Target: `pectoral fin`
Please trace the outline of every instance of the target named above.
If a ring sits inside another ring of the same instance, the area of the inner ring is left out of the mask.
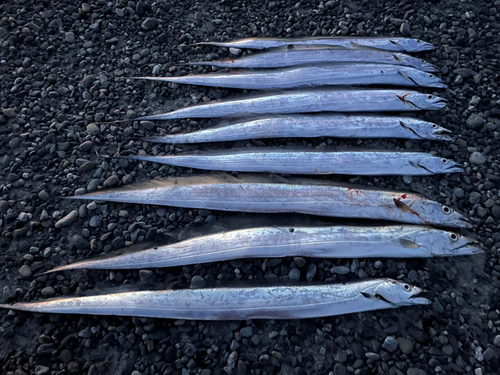
[[[406,248],[412,249],[417,248],[421,246],[419,245],[413,241],[405,239],[401,238],[403,239],[399,239],[400,244],[405,248]]]

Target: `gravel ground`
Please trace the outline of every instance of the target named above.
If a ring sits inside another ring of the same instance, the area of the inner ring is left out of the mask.
[[[500,121],[499,56],[500,49],[499,0],[396,1],[181,1],[159,0],[153,3],[127,1],[76,3],[68,1],[0,0],[0,128],[1,136],[0,265],[0,298],[4,301],[34,300],[129,284],[164,282],[201,285],[219,280],[229,284],[235,279],[340,281],[371,277],[393,277],[426,288],[434,304],[429,306],[299,321],[194,322],[136,318],[76,316],[0,312],[0,374],[8,374],[226,374],[408,374],[498,374],[500,349],[499,290],[500,269],[499,130]],[[105,161],[98,155],[124,152],[173,153],[182,150],[274,145],[278,144],[330,148],[340,145],[426,150],[465,164],[466,175],[418,178],[358,178],[341,180],[419,192],[469,214],[476,227],[469,232],[482,241],[487,256],[432,260],[373,260],[331,261],[297,258],[238,261],[158,270],[122,271],[79,271],[39,275],[54,266],[117,249],[152,236],[161,228],[178,228],[194,221],[209,221],[222,216],[221,212],[119,204],[78,203],[58,200],[58,196],[162,176],[188,175],[201,172],[152,164]],[[122,79],[134,75],[174,75],[211,70],[176,66],[183,61],[224,57],[245,52],[189,45],[195,42],[257,36],[335,35],[411,35],[436,44],[438,50],[421,55],[440,67],[440,75],[451,87],[441,94],[451,101],[445,110],[419,115],[453,130],[456,138],[451,143],[399,141],[271,140],[195,146],[160,146],[131,141],[132,136],[173,133],[204,127],[204,121],[139,122],[96,126],[94,122],[132,117],[223,97],[232,91],[189,86],[146,84]]]

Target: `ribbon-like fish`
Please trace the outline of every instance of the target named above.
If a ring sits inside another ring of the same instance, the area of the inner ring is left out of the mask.
[[[227,174],[214,174],[210,175],[161,179],[130,184],[118,188],[103,190],[87,194],[69,197],[71,199],[119,202],[229,211],[263,213],[279,213],[292,212],[323,216],[360,219],[370,219],[396,221],[413,224],[423,224],[453,227],[472,227],[471,223],[462,215],[449,207],[416,194],[364,187],[349,186],[338,183],[334,184],[328,181],[302,178],[284,178],[277,176],[253,175],[241,175],[237,177]]]
[[[404,54],[372,49],[347,49],[342,47],[326,46],[317,46],[297,45],[292,48],[286,47],[280,47],[267,50],[263,52],[255,53],[236,59],[192,62],[187,63],[184,65],[193,65],[214,66],[224,68],[276,68],[307,64],[326,63],[337,63],[350,64],[371,63],[396,65],[413,67],[426,72],[433,72],[438,71],[436,67],[425,60]]]
[[[397,86],[443,88],[447,87],[440,79],[431,73],[421,71],[411,67],[405,67],[393,65],[373,64],[322,64],[272,69],[240,70],[231,70],[207,74],[172,77],[131,77],[129,78],[161,82],[169,82],[195,85],[255,90],[278,89],[288,89],[301,87],[328,86],[367,86],[380,85]]]
[[[229,288],[185,289],[178,290],[126,292],[91,296],[45,300],[29,303],[1,304],[0,308],[43,313],[109,315],[198,320],[236,320],[259,319],[294,319],[332,316],[367,311],[430,304],[430,300],[418,296],[423,292],[420,288],[387,278],[361,281],[350,283],[296,286],[277,286]]]
[[[167,238],[161,238],[151,243],[140,243],[127,248],[123,254],[109,257],[90,259],[54,268],[50,272],[78,269],[133,269],[170,267],[241,259],[264,258],[277,258],[294,256],[324,258],[419,258],[444,257],[479,254],[483,253],[477,242],[459,234],[429,227],[419,226],[403,225],[372,227],[358,226],[283,226],[266,225],[252,228],[231,230],[207,235],[196,236],[179,242],[168,244]]]
[[[259,147],[254,149],[203,151],[187,152],[175,155],[153,156],[127,155],[118,157],[135,160],[152,162],[177,166],[209,170],[248,172],[261,172],[287,174],[329,175],[336,174],[377,176],[382,175],[409,175],[413,176],[455,173],[463,173],[463,169],[454,161],[427,153],[403,151],[337,151],[313,150],[305,148],[285,149]]]
[[[436,49],[431,43],[416,39],[400,37],[338,37],[324,36],[322,37],[279,38],[248,38],[225,42],[200,42],[195,45],[207,45],[230,48],[264,49],[278,47],[293,45],[306,45],[337,46],[353,49],[365,48],[367,47],[390,51],[401,52],[421,52]]]

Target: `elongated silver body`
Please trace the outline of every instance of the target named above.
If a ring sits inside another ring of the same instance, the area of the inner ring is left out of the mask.
[[[35,312],[73,314],[111,315],[177,319],[206,320],[286,319],[309,318],[344,314],[414,305],[425,305],[431,302],[425,298],[417,297],[422,289],[390,279],[376,279],[352,283],[306,286],[276,286],[233,288],[184,289],[180,290],[128,292],[84,297],[76,297],[0,306],[2,308]]]
[[[365,219],[389,220],[415,224],[427,224],[454,227],[471,227],[469,221],[461,214],[444,205],[415,194],[342,185],[319,180],[296,178],[283,179],[277,176],[247,175],[235,177],[227,174],[162,179],[130,184],[114,189],[103,190],[87,194],[70,197],[70,199],[122,202],[126,203],[147,204],[229,211],[268,213],[292,212],[324,216]]]
[[[165,120],[183,118],[204,118],[221,117],[245,113],[262,114],[281,114],[323,112],[327,111],[334,112],[380,112],[434,110],[441,109],[446,106],[446,100],[439,97],[414,91],[404,90],[388,89],[342,89],[315,88],[311,89],[289,90],[264,92],[202,104],[185,107],[168,113],[141,117],[134,120]]]
[[[308,115],[293,114],[291,115],[251,116],[239,118],[222,120],[211,127],[188,133],[159,136],[140,137],[139,140],[151,142],[172,144],[181,143],[195,143],[231,141],[252,139],[301,137],[302,138],[325,137],[350,138],[397,138],[421,140],[425,139],[449,141],[453,139],[448,135],[450,131],[436,124],[415,118],[386,116],[328,114]]]
[[[325,36],[323,37],[280,38],[249,38],[236,40],[228,42],[201,42],[195,44],[202,45],[209,45],[230,48],[262,49],[292,45],[320,45],[337,46],[354,49],[367,47],[390,51],[401,52],[419,52],[433,50],[435,47],[430,43],[415,39],[399,37],[333,37]]]
[[[161,82],[170,82],[206,86],[259,90],[274,89],[286,89],[302,87],[327,86],[367,86],[380,85],[418,87],[446,88],[440,79],[431,73],[421,71],[414,68],[394,65],[372,64],[322,64],[318,65],[297,66],[284,68],[228,71],[207,74],[172,77],[136,77],[140,79]]]
[[[191,153],[186,152],[177,155],[155,156],[147,156],[131,155],[123,157],[130,159],[193,168],[210,170],[248,172],[260,172],[290,174],[328,175],[332,174],[367,175],[373,176],[380,175],[429,175],[449,173],[462,173],[463,169],[454,162],[428,153],[400,151],[318,151],[305,148],[295,149],[261,148],[235,150],[199,151]]]
[[[422,59],[401,53],[397,53],[378,50],[362,49],[351,49],[330,47],[299,45],[293,48],[281,47],[270,49],[260,53],[255,53],[236,59],[192,62],[187,63],[186,65],[195,65],[214,66],[224,68],[276,68],[307,64],[326,63],[337,63],[350,64],[371,63],[407,66],[413,67],[426,72],[433,72],[437,70],[436,67]]]
[[[90,259],[54,268],[51,272],[75,269],[133,269],[170,267],[238,259],[267,258],[294,256],[324,258],[421,258],[454,256],[478,254],[481,250],[474,241],[458,234],[428,227],[407,225],[401,226],[366,227],[350,226],[337,226],[303,227],[299,226],[283,227],[268,226],[237,230],[197,237],[167,245],[157,244],[153,247],[144,247],[139,244],[125,254],[103,259]]]

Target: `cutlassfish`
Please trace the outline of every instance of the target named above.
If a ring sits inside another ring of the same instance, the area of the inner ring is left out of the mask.
[[[431,73],[421,71],[415,68],[392,65],[374,64],[322,64],[318,65],[297,66],[284,68],[247,70],[232,70],[206,74],[171,77],[132,77],[130,78],[160,82],[169,82],[195,85],[255,90],[278,89],[286,89],[302,87],[325,86],[369,86],[378,85],[439,88],[446,88],[445,84],[437,77]]]
[[[436,67],[425,60],[404,54],[371,49],[350,49],[331,46],[317,46],[297,45],[292,48],[286,47],[279,47],[260,52],[247,55],[241,58],[235,59],[207,61],[191,62],[186,63],[185,65],[193,65],[214,66],[224,68],[278,68],[298,65],[322,63],[335,63],[352,64],[371,63],[396,65],[413,67],[426,72],[433,72],[438,71]]]
[[[463,169],[456,163],[448,159],[421,152],[397,151],[339,151],[313,150],[306,148],[279,149],[275,148],[259,147],[251,149],[247,149],[185,152],[177,155],[153,156],[130,155],[118,157],[135,160],[152,162],[177,166],[209,170],[248,172],[262,172],[288,174],[328,175],[332,174],[363,175],[373,176],[384,175],[409,175],[414,176],[453,173],[463,173]]]
[[[3,308],[41,313],[82,314],[130,316],[175,319],[206,320],[286,319],[293,319],[329,316],[415,305],[426,305],[432,303],[427,299],[419,296],[422,289],[394,280],[385,278],[348,283],[296,286],[274,286],[235,288],[216,288],[126,292],[91,296],[44,300],[37,302],[30,302],[0,305]]]
[[[469,221],[462,215],[451,208],[417,194],[336,184],[326,181],[302,178],[285,178],[278,176],[254,175],[241,175],[237,177],[227,174],[213,174],[209,175],[161,179],[129,184],[118,188],[102,190],[87,194],[67,197],[73,199],[159,205],[189,208],[208,209],[228,211],[264,213],[280,213],[291,212],[333,217],[397,221],[412,224],[423,224],[454,227],[472,227]]]
[[[133,269],[170,267],[238,259],[267,258],[294,256],[323,258],[412,258],[446,257],[478,254],[483,253],[475,241],[456,233],[423,226],[402,225],[373,227],[361,226],[282,226],[267,225],[243,229],[232,229],[218,233],[198,236],[170,244],[163,237],[151,243],[140,243],[127,248],[123,254],[110,257],[90,259],[54,268],[50,272],[78,269]]]
[[[217,142],[253,139],[300,137],[304,138],[323,137],[354,138],[395,138],[423,140],[424,139],[450,141],[452,138],[448,135],[451,131],[433,123],[416,118],[388,116],[325,114],[305,115],[293,114],[291,115],[254,116],[223,119],[206,128],[188,133],[157,136],[139,137],[138,140],[142,141],[171,144],[190,143]]]
[[[406,90],[386,89],[339,89],[333,90],[325,88],[314,88],[310,89],[266,91],[248,95],[244,95],[238,98],[233,97],[214,101],[209,103],[189,106],[166,113],[146,116],[134,119],[134,121],[151,120],[164,120],[184,118],[206,118],[232,116],[245,113],[262,114],[283,114],[321,112],[329,111],[334,112],[378,112],[434,110],[443,109],[446,105],[446,100],[440,97],[429,94]]]
[[[365,48],[367,47],[390,51],[401,52],[421,52],[436,49],[431,43],[416,39],[400,37],[335,37],[326,36],[322,37],[277,38],[248,38],[225,42],[200,42],[195,45],[207,45],[230,48],[264,49],[292,45],[307,45],[338,46],[353,49]]]

